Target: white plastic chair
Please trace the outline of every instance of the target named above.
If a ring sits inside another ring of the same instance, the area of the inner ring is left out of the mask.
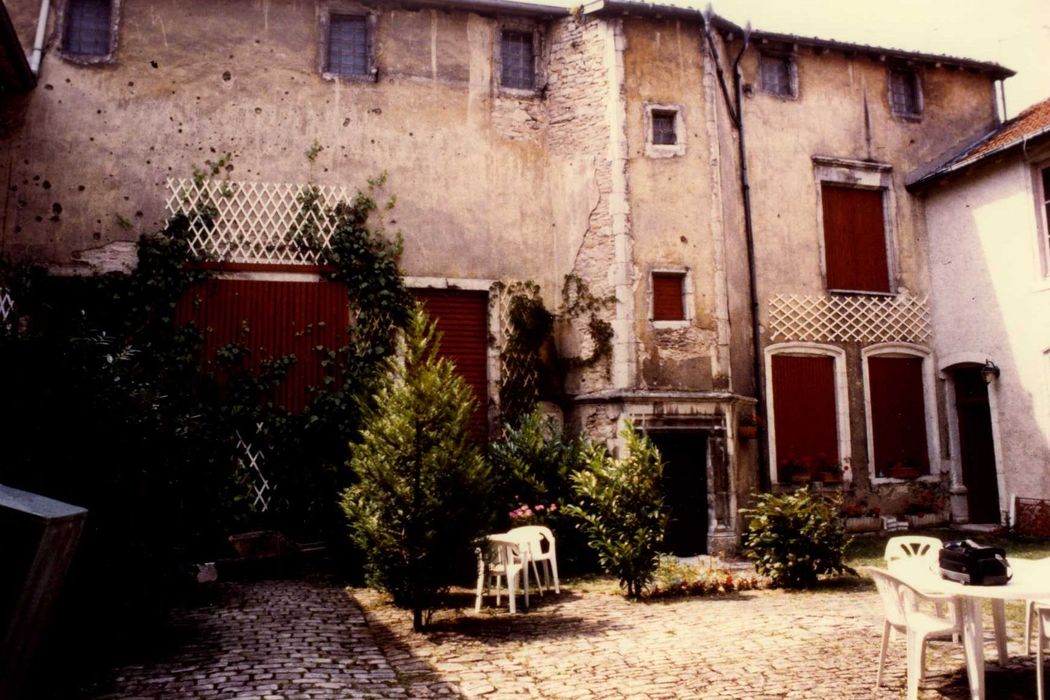
[[[895,630],[905,636],[907,648],[907,700],[917,700],[919,686],[923,680],[926,642],[932,639],[950,639],[962,633],[960,621],[962,619],[957,600],[950,595],[927,595],[921,593],[886,570],[868,566],[864,571],[873,578],[883,603],[885,618],[876,683],[876,689],[882,685],[882,678],[890,633]],[[949,605],[956,611],[951,619],[921,611],[919,607],[920,602]]]
[[[532,565],[538,589],[543,595],[543,588],[540,584],[539,575],[536,565],[537,561],[543,564],[543,584],[550,591],[552,579],[555,593],[560,595],[555,539],[551,530],[544,526],[533,525],[535,526],[524,526],[512,529],[506,534],[514,538],[527,543],[529,550],[529,559]],[[544,542],[548,544],[545,552],[543,547]]]
[[[516,613],[516,593],[517,583],[520,575],[523,584],[525,608],[529,607],[528,570],[529,558],[528,547],[519,541],[508,537],[507,533],[487,536],[487,547],[475,549],[478,556],[478,574],[475,612],[480,612],[483,596],[488,591],[487,578],[494,579],[496,590],[496,603],[498,607],[501,603],[501,578],[506,580],[510,613]]]
[[[890,538],[887,542],[884,555],[885,563],[889,565],[896,561],[918,558],[927,559],[934,564],[938,564],[938,553],[943,547],[943,543],[937,538],[926,536],[898,536]]]
[[[1050,601],[1042,601],[1033,599],[1026,601],[1026,608],[1025,623],[1024,627],[1026,639],[1026,655],[1031,653],[1032,620],[1033,620],[1035,608],[1039,605],[1050,606]],[[1045,565],[1050,566],[1050,557],[1037,560]]]
[[[1050,641],[1050,602],[1039,602],[1029,606],[1034,612],[1038,620],[1036,671],[1037,687],[1037,700],[1045,700],[1044,681],[1044,654]]]

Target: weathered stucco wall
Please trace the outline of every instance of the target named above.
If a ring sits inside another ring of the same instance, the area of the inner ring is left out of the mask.
[[[929,189],[926,201],[933,306],[934,342],[939,366],[961,359],[976,360],[990,359],[1001,368],[1001,375],[990,388],[996,400],[994,420],[998,421],[998,444],[1006,491],[999,494],[1005,511],[1014,496],[1050,498],[1050,332],[1050,280],[1043,276],[1038,248],[1043,229],[1037,225],[1031,163],[1017,155],[976,168]],[[959,455],[951,455],[944,465],[947,469]],[[1045,149],[1041,158],[1050,158],[1050,149]]]
[[[560,283],[556,275],[553,209],[570,216],[591,206],[584,191],[552,189],[546,174],[546,104],[542,97],[505,97],[494,86],[492,68],[497,19],[461,12],[392,10],[379,12],[376,33],[378,82],[324,80],[319,73],[320,6],[312,2],[176,2],[172,0],[125,0],[115,64],[79,66],[58,57],[52,30],[38,89],[7,104],[0,139],[0,183],[8,197],[0,238],[5,253],[63,264],[76,252],[135,237],[161,225],[165,178],[189,175],[193,167],[229,151],[234,155],[231,179],[364,186],[366,179],[387,170],[398,203],[386,225],[405,234],[404,268],[409,275],[479,278],[532,278],[540,282],[552,303]],[[9,4],[24,36],[31,36],[38,2],[21,0]],[[315,143],[321,148],[313,162],[305,156]]]

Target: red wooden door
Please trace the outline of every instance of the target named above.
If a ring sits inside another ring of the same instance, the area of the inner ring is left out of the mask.
[[[484,442],[488,435],[488,292],[447,289],[414,289],[414,294],[422,303],[427,313],[436,323],[437,329],[441,334],[439,354],[453,361],[457,371],[471,387],[477,402],[470,423],[471,436],[477,441]]]
[[[999,494],[995,460],[995,453],[987,388],[979,368],[956,369],[952,374],[955,389],[960,445],[960,453],[963,481],[968,493],[969,521],[976,523],[1000,523]]]
[[[203,358],[206,368],[215,369],[216,352],[225,345],[236,343],[246,346],[250,352],[249,366],[256,372],[260,363],[293,354],[297,357],[286,381],[277,389],[276,402],[292,411],[302,410],[308,398],[308,387],[320,385],[323,377],[319,347],[334,349],[346,343],[349,318],[347,296],[344,285],[327,281],[297,282],[210,278],[188,292],[178,305],[177,318],[178,323],[195,322],[204,334]]]
[[[929,466],[923,381],[922,357],[869,357],[868,364],[873,453],[871,459],[877,476],[885,476],[897,464],[915,469],[922,474],[929,473]]]
[[[813,355],[773,355],[772,369],[775,445],[779,480],[784,481],[786,476],[778,471],[787,461],[818,464],[822,462],[834,463],[839,461],[834,361],[833,357]]]

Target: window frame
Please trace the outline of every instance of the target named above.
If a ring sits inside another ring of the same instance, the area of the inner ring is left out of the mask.
[[[686,151],[686,131],[684,109],[682,104],[662,103],[643,103],[643,126],[645,137],[645,156],[649,158],[671,158],[683,156]],[[654,113],[673,113],[676,144],[657,144],[653,142]]]
[[[937,399],[937,375],[932,353],[927,347],[915,344],[914,343],[880,343],[867,346],[861,349],[861,365],[864,401],[868,472],[869,484],[874,485],[909,483],[913,481],[939,481],[941,477],[939,468],[941,451]],[[929,473],[912,479],[905,479],[890,477],[878,477],[874,462],[874,442],[870,379],[868,360],[872,357],[891,357],[910,358],[917,357],[922,359],[923,396]]]
[[[896,230],[894,225],[896,206],[896,199],[892,179],[892,167],[888,164],[853,160],[822,156],[813,156],[816,196],[816,210],[820,271],[824,289],[830,294],[847,295],[895,296],[900,292],[896,255]],[[878,190],[882,191],[883,225],[889,292],[830,288],[828,284],[826,239],[824,225],[824,212],[822,187],[824,183],[859,189]]]
[[[688,327],[693,323],[693,306],[695,302],[695,296],[693,289],[691,268],[687,267],[661,266],[652,268],[649,272],[647,294],[648,318],[654,329],[671,329]],[[681,287],[683,314],[683,319],[673,320],[666,319],[658,320],[654,318],[655,308],[655,290],[654,277],[661,275],[669,276],[674,275],[681,278]]]
[[[911,66],[892,65],[887,67],[887,96],[890,112],[896,117],[909,121],[920,121],[924,115],[925,105],[922,75],[915,67]],[[898,111],[894,98],[894,75],[906,76],[910,80],[916,107],[916,111]]]
[[[77,0],[65,0],[58,8],[56,19],[56,26],[59,48],[58,53],[61,58],[71,63],[88,66],[110,64],[116,62],[116,54],[118,47],[119,32],[121,21],[121,12],[123,0],[108,0],[110,7],[109,44],[107,53],[96,55],[75,54],[68,51],[65,45],[67,32],[69,28],[70,14],[69,10],[70,5]]]
[[[784,49],[780,50],[767,50],[759,50],[758,65],[758,82],[760,93],[785,100],[797,100],[799,92],[798,66],[796,56],[792,51]],[[787,93],[770,90],[765,80],[764,64],[771,61],[777,61],[786,65],[788,70],[787,79]]]
[[[1033,199],[1036,210],[1036,236],[1038,275],[1039,280],[1044,284],[1050,283],[1050,192],[1043,185],[1043,173],[1047,172],[1050,178],[1050,160],[1045,160],[1032,164],[1032,179]]]
[[[849,396],[846,353],[843,348],[832,345],[809,342],[786,342],[769,345],[764,349],[765,397],[767,416],[767,429],[766,433],[769,477],[771,484],[778,484],[777,466],[779,461],[776,451],[776,419],[774,406],[773,359],[774,355],[812,355],[832,357],[834,365],[835,398],[836,410],[836,425],[839,459],[843,467],[844,480],[852,480],[852,469],[846,468],[852,465]]]
[[[545,94],[547,83],[546,55],[547,45],[544,28],[531,19],[517,17],[507,17],[499,20],[494,27],[492,80],[498,95],[521,98],[539,98]],[[503,85],[503,37],[505,32],[531,34],[533,42],[533,58],[534,84],[532,88],[522,88]]]
[[[378,82],[378,67],[376,62],[377,46],[377,18],[376,13],[338,3],[332,3],[325,6],[320,14],[320,21],[319,25],[320,37],[318,44],[318,70],[323,79],[331,81],[358,82]],[[361,17],[365,19],[367,50],[367,72],[360,74],[346,74],[329,71],[329,60],[331,44],[331,28],[333,16]]]

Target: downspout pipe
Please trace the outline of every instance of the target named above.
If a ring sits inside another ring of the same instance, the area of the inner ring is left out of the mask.
[[[30,68],[33,74],[38,76],[42,59],[44,42],[48,20],[50,12],[50,0],[41,0],[41,4],[37,24],[34,42],[29,62]]]
[[[709,44],[723,94],[732,122],[738,133],[739,174],[743,208],[749,280],[749,297],[751,317],[753,375],[756,410],[759,416],[765,417],[763,356],[760,329],[756,260],[749,176],[747,161],[746,132],[743,116],[743,87],[741,61],[749,45],[750,23],[743,30],[743,43],[732,64],[734,95],[730,97],[722,72],[716,47],[711,36],[711,19],[713,13],[709,4],[705,11],[704,31]],[[758,450],[759,484],[762,491],[770,491],[771,485],[768,463],[767,426],[759,420]]]

